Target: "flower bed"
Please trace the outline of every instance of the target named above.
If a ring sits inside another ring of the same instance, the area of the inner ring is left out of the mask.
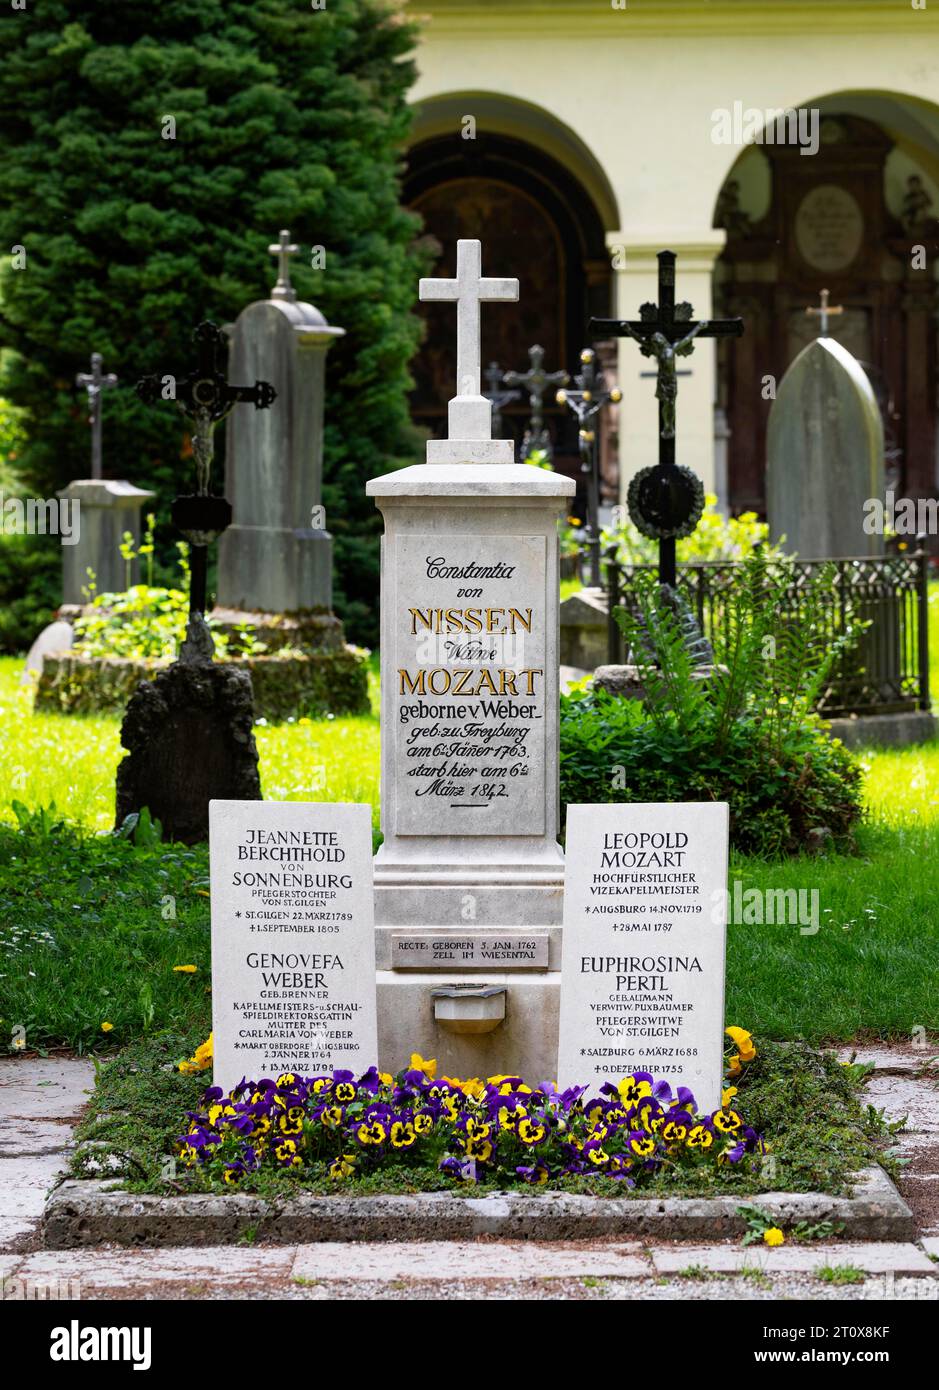
[[[410,1068],[393,1077],[372,1067],[359,1078],[347,1069],[307,1078],[290,1073],[255,1083],[243,1082],[226,1096],[217,1086],[206,1090],[204,1109],[190,1113],[189,1129],[177,1142],[183,1164],[205,1168],[208,1175],[231,1185],[264,1168],[301,1169],[308,1165],[324,1168],[334,1183],[404,1163],[435,1168],[459,1182],[477,1182],[483,1175],[501,1182],[545,1185],[570,1176],[608,1178],[634,1188],[661,1171],[758,1160],[766,1146],[731,1104],[733,1092],[724,1093],[724,1106],[709,1114],[700,1114],[692,1092],[637,1071],[589,1096],[586,1085],[560,1090],[549,1082],[531,1088],[515,1075],[467,1081],[435,1076],[436,1064],[414,1056]]]
[[[609,1197],[750,1196],[768,1192],[849,1194],[853,1176],[879,1160],[890,1170],[894,1161],[883,1153],[890,1130],[862,1099],[863,1067],[842,1065],[833,1054],[804,1043],[761,1043],[758,1052],[745,1029],[728,1029],[727,1086],[720,1111],[699,1116],[689,1094],[637,1075],[591,1097],[583,1087],[527,1086],[513,1075],[463,1081],[436,1075],[435,1065],[416,1056],[395,1079],[372,1068],[361,1077],[274,1078],[226,1097],[204,1086],[212,1061],[212,1041],[169,1032],[133,1043],[101,1067],[70,1170],[74,1178],[119,1177],[125,1190],[168,1197],[241,1191],[278,1203],[299,1195],[344,1192],[354,1196],[450,1191],[459,1196],[552,1190]]]

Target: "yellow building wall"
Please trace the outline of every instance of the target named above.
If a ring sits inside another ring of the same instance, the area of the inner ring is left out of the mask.
[[[718,192],[744,146],[715,142],[715,110],[816,107],[887,113],[902,108],[897,131],[904,148],[939,175],[939,0],[926,8],[857,0],[686,3],[682,0],[541,0],[440,0],[406,7],[423,22],[414,99],[416,140],[450,131],[461,140],[461,115],[475,115],[478,133],[494,129],[539,143],[581,176],[607,223],[607,238],[616,269],[616,314],[637,318],[640,301],[655,299],[655,251],[668,247],[678,254],[676,298],[690,300],[698,318],[711,312],[711,270],[725,238],[711,226]],[[706,341],[682,365],[693,370],[679,385],[677,460],[695,469],[713,491],[714,344]],[[633,342],[623,341],[619,355],[621,485],[657,456],[657,420],[652,381],[638,375],[649,366]]]

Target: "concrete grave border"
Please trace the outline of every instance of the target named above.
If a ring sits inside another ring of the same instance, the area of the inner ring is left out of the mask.
[[[43,1245],[48,1249],[67,1249],[111,1243],[127,1246],[208,1246],[234,1243],[251,1231],[254,1240],[281,1244],[335,1241],[458,1241],[484,1236],[507,1240],[586,1240],[609,1236],[697,1241],[743,1235],[746,1225],[735,1209],[746,1203],[758,1204],[785,1226],[800,1221],[843,1223],[842,1240],[909,1242],[916,1238],[912,1213],[887,1174],[877,1165],[861,1172],[850,1198],[814,1193],[772,1193],[744,1196],[609,1199],[562,1193],[522,1194],[504,1193],[475,1198],[446,1193],[376,1196],[300,1196],[277,1203],[246,1194],[162,1196],[137,1195],[116,1189],[113,1180],[67,1180],[49,1194],[42,1220]]]

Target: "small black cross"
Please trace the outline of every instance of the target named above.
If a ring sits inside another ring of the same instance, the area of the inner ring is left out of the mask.
[[[595,421],[608,403],[618,404],[622,398],[618,387],[607,388],[604,376],[597,366],[596,355],[593,349],[585,349],[580,354],[581,370],[575,377],[576,389],[559,389],[556,394],[556,402],[569,408],[578,420],[578,443],[582,472],[587,478],[586,498],[587,514],[587,547],[590,558],[590,586],[597,588],[601,587],[599,509],[600,500],[599,473],[599,454]]]
[[[102,390],[118,385],[118,378],[114,373],[102,373],[103,359],[102,354],[94,351],[91,355],[91,373],[77,373],[76,385],[84,387],[87,394],[92,441],[92,467],[91,478],[96,479],[102,478]]]
[[[691,533],[700,515],[701,483],[689,469],[676,467],[675,458],[675,422],[678,387],[676,359],[691,354],[696,338],[740,337],[744,327],[742,319],[695,321],[691,304],[684,302],[675,303],[675,253],[665,250],[658,253],[658,304],[646,303],[640,306],[640,321],[590,319],[589,331],[597,338],[628,336],[638,341],[642,355],[657,359],[656,394],[659,404],[659,458],[656,466],[642,470],[632,480],[629,491],[630,512],[639,529],[659,540],[659,581],[672,586],[676,583],[675,537]]]

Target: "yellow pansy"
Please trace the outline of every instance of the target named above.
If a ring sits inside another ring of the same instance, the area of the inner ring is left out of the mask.
[[[420,1071],[430,1079],[434,1079],[436,1075],[437,1065],[437,1059],[423,1059],[419,1053],[412,1053],[408,1070],[413,1071]]]
[[[391,1126],[390,1135],[392,1146],[396,1148],[408,1148],[416,1141],[417,1136],[413,1123],[402,1121],[394,1121]]]
[[[729,1106],[731,1101],[738,1093],[738,1087],[728,1087],[722,1090],[721,1101],[721,1107],[725,1108]]]
[[[741,1060],[745,1062],[753,1059],[756,1055],[756,1050],[753,1044],[752,1035],[746,1030],[736,1027],[727,1027],[725,1032],[732,1040],[737,1047]]]
[[[713,1133],[700,1124],[694,1126],[689,1133],[687,1140],[687,1144],[689,1148],[698,1148],[703,1150],[710,1148],[713,1142]]]
[[[622,1103],[627,1107],[635,1104],[644,1097],[651,1096],[652,1090],[651,1084],[646,1081],[637,1081],[632,1075],[620,1080],[617,1087]]]
[[[520,1121],[516,1131],[519,1139],[526,1145],[538,1144],[545,1136],[546,1132],[544,1125],[536,1124],[527,1118]]]

